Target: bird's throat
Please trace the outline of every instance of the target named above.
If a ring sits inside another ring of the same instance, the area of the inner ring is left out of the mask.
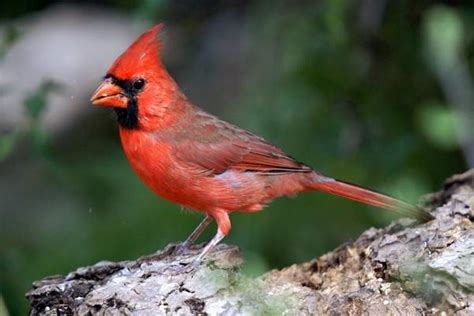
[[[119,126],[125,129],[138,129],[138,106],[135,98],[129,98],[127,108],[114,108]]]

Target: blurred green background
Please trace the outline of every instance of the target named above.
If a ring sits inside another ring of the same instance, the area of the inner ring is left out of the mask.
[[[202,218],[157,197],[142,184],[130,168],[122,152],[113,116],[106,110],[92,107],[88,98],[110,64],[132,39],[154,23],[166,22],[163,55],[169,70],[193,102],[216,115],[259,134],[323,173],[380,190],[415,203],[421,195],[438,189],[446,177],[474,165],[473,117],[474,3],[466,1],[351,0],[303,1],[264,1],[118,0],[86,1],[18,0],[2,3],[0,18],[0,314],[22,315],[29,309],[24,296],[33,281],[52,274],[63,274],[75,268],[102,260],[127,260],[156,251],[170,242],[184,239]],[[372,226],[382,227],[396,217],[388,212],[318,193],[276,200],[262,212],[251,214],[233,214],[233,230],[225,242],[241,246],[246,260],[245,273],[252,275],[316,257]],[[216,232],[212,226],[201,240],[208,240]]]

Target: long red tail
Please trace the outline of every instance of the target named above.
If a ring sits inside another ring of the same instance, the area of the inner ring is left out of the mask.
[[[345,198],[357,201],[362,203],[400,212],[408,215],[422,221],[429,221],[433,219],[432,215],[414,206],[407,203],[377,192],[339,180],[330,180],[326,182],[317,182],[311,185],[313,189],[344,197]]]

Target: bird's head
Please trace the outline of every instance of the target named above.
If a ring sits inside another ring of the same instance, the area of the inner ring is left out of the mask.
[[[175,82],[169,75],[160,60],[160,55],[159,51],[161,43],[158,37],[163,24],[158,24],[143,34],[121,55],[115,61],[109,69],[104,79],[93,94],[91,101],[95,105],[114,107],[120,127],[127,129],[147,128],[157,124],[159,120],[163,120],[166,111],[176,101],[176,97],[181,94]]]

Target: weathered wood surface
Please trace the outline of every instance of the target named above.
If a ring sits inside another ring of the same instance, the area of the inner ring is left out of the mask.
[[[474,174],[473,170],[448,179],[442,191],[432,194],[425,199],[427,207],[437,219],[417,226],[411,220],[401,220],[383,229],[368,229],[356,241],[347,243],[327,254],[310,262],[294,265],[282,270],[275,270],[255,279],[246,278],[239,273],[242,258],[237,247],[222,245],[200,266],[195,271],[177,274],[169,268],[188,261],[199,251],[199,246],[185,254],[177,255],[173,254],[174,245],[170,245],[160,252],[134,261],[118,262],[102,262],[93,266],[80,268],[65,277],[59,276],[49,277],[34,283],[33,289],[26,294],[31,304],[31,314],[52,315],[62,314],[117,315],[125,314],[144,315],[237,315],[283,314],[292,315],[320,314],[415,315],[441,313],[465,315],[474,315]]]

